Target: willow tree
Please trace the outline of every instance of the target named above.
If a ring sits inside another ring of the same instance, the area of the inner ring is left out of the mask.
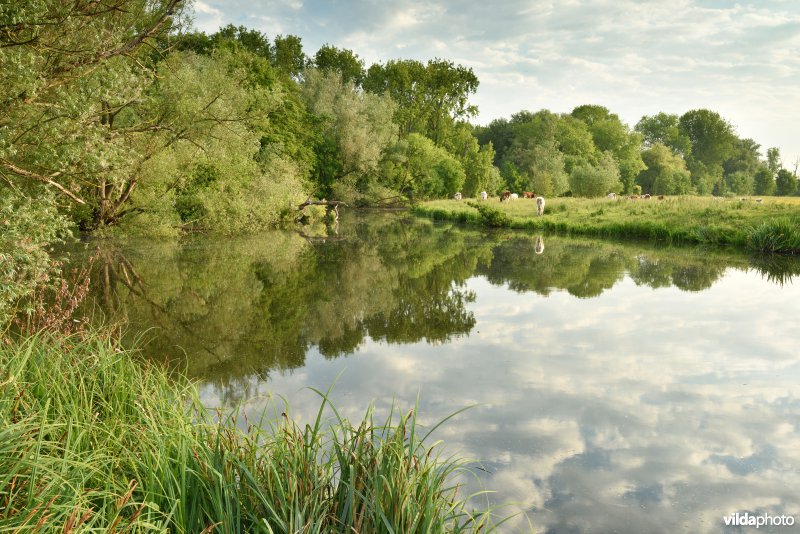
[[[134,176],[141,154],[131,149],[137,138],[152,133],[147,125],[114,129],[121,114],[142,99],[153,73],[149,44],[176,27],[181,16],[183,0],[37,0],[26,2],[13,2],[0,4],[0,103],[0,174],[5,191],[0,193],[36,197],[46,188],[74,205],[91,206],[98,222],[109,222],[129,199],[137,183]]]

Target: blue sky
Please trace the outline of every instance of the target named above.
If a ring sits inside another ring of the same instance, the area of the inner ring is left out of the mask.
[[[524,109],[566,112],[581,104],[603,104],[632,127],[643,116],[663,111],[680,114],[699,107],[715,110],[733,124],[739,136],[752,138],[763,147],[779,146],[785,166],[792,168],[800,155],[800,2],[793,0],[768,0],[746,3],[718,0],[528,0],[466,2],[457,0],[401,1],[360,0],[350,1],[290,0],[203,0],[194,2],[196,28],[210,32],[230,23],[260,30],[271,38],[280,33],[301,36],[306,53],[312,56],[323,43],[351,49],[369,64],[399,58],[426,60],[438,56],[473,68],[481,83],[472,101],[481,111],[475,122],[482,124]]]

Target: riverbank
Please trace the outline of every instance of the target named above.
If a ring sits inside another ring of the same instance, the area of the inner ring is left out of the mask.
[[[438,532],[492,530],[488,514],[472,514],[452,483],[464,462],[439,457],[439,448],[428,445],[412,410],[406,415],[396,413],[384,423],[374,422],[371,410],[355,424],[339,417],[323,396],[317,419],[304,425],[294,421],[277,406],[257,422],[234,416],[213,416],[199,401],[196,384],[170,374],[161,367],[137,361],[137,353],[119,349],[113,337],[93,334],[72,337],[37,335],[0,347],[0,530],[56,530],[66,532],[100,529],[125,531],[222,532],[371,532],[385,529],[400,532]]]
[[[576,235],[649,239],[666,242],[697,244],[728,245],[751,251],[787,254],[800,254],[800,198],[767,197],[758,202],[754,199],[680,196],[675,197],[629,200],[623,197],[617,199],[547,198],[544,216],[537,216],[535,202],[526,198],[502,203],[495,198],[483,202],[469,199],[461,200],[439,200],[420,203],[413,208],[415,214],[439,220],[457,221],[468,224],[516,228]]]

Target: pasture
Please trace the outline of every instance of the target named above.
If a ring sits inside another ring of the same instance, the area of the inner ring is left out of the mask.
[[[756,197],[738,198],[677,196],[658,199],[596,198],[548,198],[543,216],[537,216],[535,201],[528,199],[501,202],[496,196],[484,201],[471,199],[422,202],[413,209],[416,214],[439,220],[453,220],[466,223],[554,232],[570,235],[584,235],[648,239],[667,242],[722,245],[730,245],[755,251],[800,254],[800,197],[764,197],[757,203]]]

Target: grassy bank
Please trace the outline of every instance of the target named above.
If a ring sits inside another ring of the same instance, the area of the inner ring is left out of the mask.
[[[201,406],[194,384],[171,377],[162,369],[135,362],[134,355],[116,348],[113,342],[98,335],[56,339],[42,335],[0,347],[0,531],[119,532],[165,531],[176,532],[414,532],[473,531],[490,528],[487,516],[470,514],[450,481],[461,468],[460,462],[442,458],[424,441],[412,410],[407,416],[395,415],[385,424],[376,424],[370,411],[355,425],[337,416],[331,422],[323,416],[324,400],[316,421],[302,427],[277,410],[256,425],[232,416],[218,421]]]
[[[447,200],[424,202],[413,208],[416,214],[440,220],[449,220],[478,225],[497,226],[581,235],[652,239],[661,241],[700,244],[730,245],[755,251],[789,254],[800,254],[800,198],[766,197],[763,201],[686,196],[647,200],[562,198],[547,199],[545,213],[540,218],[536,214],[536,205],[532,200],[522,199],[502,203],[496,198],[484,202],[468,200],[461,201]]]

